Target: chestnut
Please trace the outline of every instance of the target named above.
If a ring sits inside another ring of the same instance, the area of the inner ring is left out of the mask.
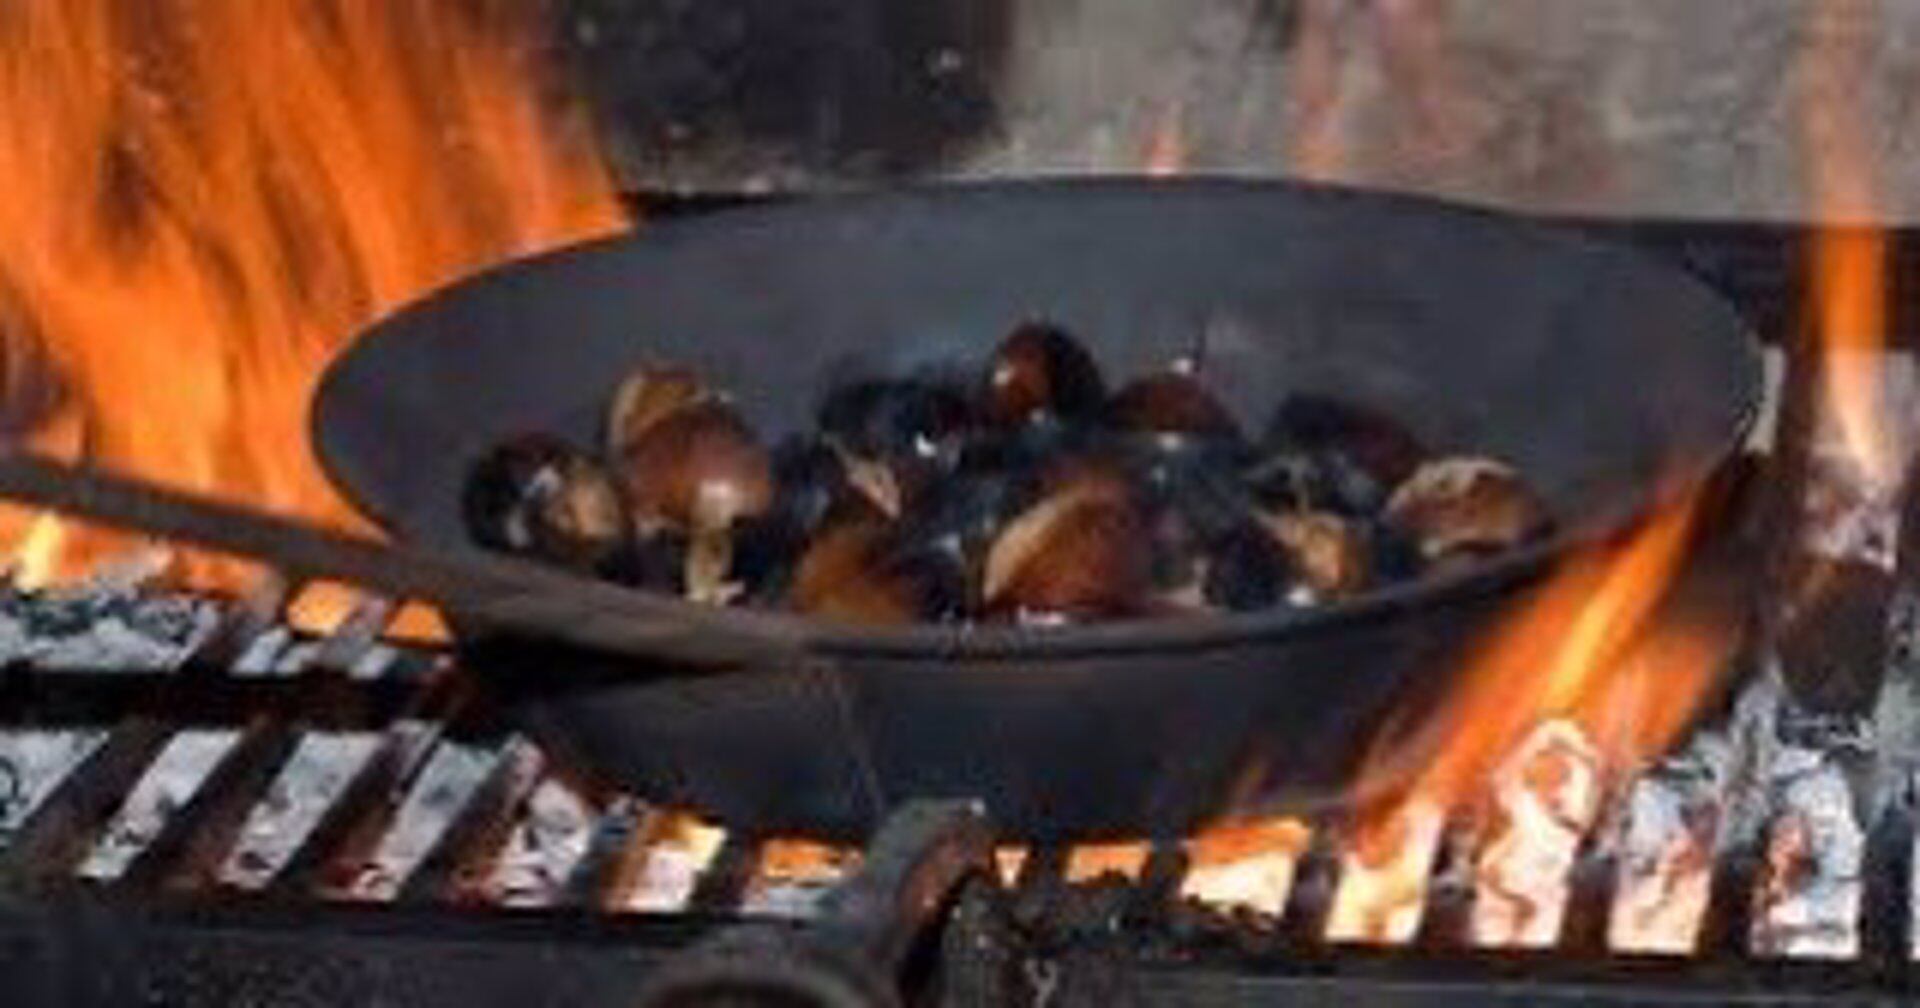
[[[1269,533],[1285,550],[1298,574],[1300,592],[1293,601],[1299,604],[1312,604],[1349,597],[1365,589],[1373,580],[1371,549],[1367,532],[1356,522],[1342,516],[1324,512],[1296,511],[1263,516],[1263,524]]]
[[[795,436],[783,440],[771,454],[775,493],[767,512],[742,523],[735,529],[733,574],[748,586],[752,595],[763,600],[783,594],[786,578],[816,532],[831,522],[859,520],[885,521],[891,519],[898,507],[897,492],[872,482],[876,477],[843,451],[816,438]]]
[[[1251,520],[1235,526],[1206,543],[1199,585],[1201,600],[1210,608],[1238,612],[1267,610],[1288,604],[1305,604],[1313,600],[1302,596],[1299,568],[1272,535]]]
[[[1203,384],[1190,368],[1178,366],[1136,379],[1117,391],[1108,404],[1107,419],[1114,428],[1131,434],[1148,435],[1169,443],[1194,443],[1237,447],[1244,440],[1241,428],[1234,416]]]
[[[901,520],[901,539],[910,549],[942,554],[965,573],[969,600],[982,598],[987,553],[1005,525],[1030,504],[1038,492],[1039,482],[1031,470],[1019,468],[966,468],[940,482]]]
[[[1261,442],[1268,452],[1291,451],[1318,456],[1337,455],[1385,488],[1395,487],[1407,478],[1429,454],[1419,439],[1402,424],[1382,411],[1360,404],[1323,395],[1295,392],[1284,398],[1274,411]]]
[[[948,558],[935,553],[902,549],[893,529],[881,521],[851,519],[825,528],[810,544],[797,565],[788,594],[789,607],[802,614],[867,625],[900,625],[918,621],[956,619],[965,613],[964,575]]]
[[[605,428],[606,456],[611,459],[621,458],[641,436],[657,422],[681,408],[712,395],[692,371],[682,368],[667,366],[641,367],[627,377],[616,389],[607,413]]]
[[[1150,585],[1150,558],[1144,539],[1145,527],[1135,503],[1114,484],[1091,479],[1057,490],[1020,514],[1002,530],[987,553],[981,594],[988,613],[1031,622],[1070,622],[1126,615],[1139,611]]]
[[[1417,544],[1421,556],[1430,563],[1458,551],[1507,548],[1543,531],[1547,521],[1542,503],[1509,465],[1488,458],[1460,456],[1440,459],[1423,464],[1394,491],[1386,505],[1382,520]]]
[[[642,537],[668,529],[685,533],[689,539],[685,573],[686,594],[695,601],[724,602],[741,588],[727,580],[732,566],[732,535],[735,523],[763,515],[773,503],[774,489],[771,458],[744,421],[725,401],[708,397],[675,409],[646,427],[615,462],[618,479]]]
[[[627,540],[627,525],[620,498],[611,477],[589,456],[551,435],[531,434],[515,437],[488,452],[471,468],[463,493],[462,506],[469,532],[480,545],[586,569],[596,568],[614,556]]]
[[[1045,322],[1031,321],[1016,327],[999,345],[989,359],[979,394],[982,415],[991,424],[1007,427],[1051,419],[1073,422],[1096,418],[1106,399],[1106,384],[1094,357],[1067,331]]]
[[[908,493],[930,479],[952,469],[973,427],[973,411],[966,395],[948,383],[928,376],[902,379],[860,381],[843,386],[830,394],[821,405],[817,424],[822,432],[856,457],[881,462],[893,469]]]

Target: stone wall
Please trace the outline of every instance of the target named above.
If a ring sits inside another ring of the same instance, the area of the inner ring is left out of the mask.
[[[623,172],[637,186],[708,189],[856,186],[896,178],[1138,170],[1150,160],[1191,170],[1303,175],[1548,211],[1796,218],[1816,212],[1915,221],[1920,214],[1920,4],[1909,0],[573,0],[567,32],[615,139]]]

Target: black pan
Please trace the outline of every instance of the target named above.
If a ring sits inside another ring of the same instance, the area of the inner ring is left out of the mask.
[[[1188,179],[1016,183],[896,192],[730,211],[504,266],[430,297],[376,326],[327,373],[314,409],[318,454],[338,485],[396,534],[439,549],[468,550],[457,499],[466,467],[484,449],[517,431],[557,431],[589,445],[615,382],[642,361],[681,361],[728,389],[768,436],[805,426],[829,375],[978,356],[1016,319],[1042,314],[1079,332],[1116,377],[1162,365],[1206,336],[1208,378],[1252,427],[1288,389],[1324,390],[1389,409],[1436,445],[1489,453],[1517,464],[1553,507],[1560,532],[1467,574],[1392,589],[1323,610],[1045,630],[937,627],[878,632],[761,613],[728,613],[689,632],[764,642],[770,658],[747,670],[687,679],[646,655],[570,654],[461,625],[475,660],[537,734],[621,785],[759,829],[842,835],[868,829],[887,806],[916,795],[980,797],[1009,834],[1049,840],[1108,833],[1172,835],[1256,790],[1268,804],[1311,804],[1346,793],[1363,751],[1393,709],[1421,709],[1449,686],[1461,647],[1527,582],[1573,545],[1619,532],[1664,490],[1706,476],[1734,446],[1756,403],[1757,353],[1735,313],[1692,280],[1625,251],[1485,213],[1404,198],[1282,184]]]

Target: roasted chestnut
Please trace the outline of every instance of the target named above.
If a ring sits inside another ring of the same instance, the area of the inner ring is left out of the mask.
[[[964,575],[944,554],[903,549],[894,530],[880,521],[854,520],[835,524],[818,534],[798,563],[788,596],[789,607],[803,614],[868,625],[893,625],[958,618],[966,613]]]
[[[1300,592],[1292,601],[1298,604],[1312,604],[1349,597],[1368,587],[1373,579],[1370,543],[1366,531],[1350,519],[1326,512],[1294,511],[1264,516],[1263,523],[1267,531],[1286,551],[1298,576]]]
[[[785,593],[787,576],[817,531],[833,521],[885,521],[894,517],[898,507],[897,492],[872,481],[880,478],[844,452],[817,439],[797,436],[786,439],[771,453],[775,490],[772,504],[764,514],[742,523],[734,532],[733,575],[750,587],[750,596],[765,602]]]
[[[988,553],[981,592],[988,612],[1026,622],[1071,622],[1127,615],[1137,612],[1146,598],[1151,572],[1144,525],[1135,503],[1115,485],[1093,479],[1056,491],[1020,514],[1001,531]]]
[[[981,411],[988,422],[1004,427],[1050,419],[1074,422],[1096,418],[1106,399],[1106,386],[1097,363],[1079,342],[1064,330],[1043,322],[1028,322],[1018,327],[1000,343],[989,360],[980,393]]]
[[[657,422],[681,408],[712,395],[690,370],[670,366],[642,367],[634,372],[617,387],[607,414],[605,443],[607,456],[613,460],[622,457],[643,434]]]
[[[1172,367],[1131,381],[1108,401],[1108,423],[1128,434],[1145,434],[1170,444],[1241,445],[1240,423],[1188,367]]]
[[[642,537],[666,530],[683,531],[689,538],[685,582],[687,596],[698,601],[724,602],[742,587],[728,580],[732,564],[732,533],[737,522],[763,515],[772,504],[774,489],[771,458],[744,421],[725,401],[708,397],[680,407],[649,424],[616,461],[616,474]]]
[[[1387,488],[1393,488],[1409,477],[1428,454],[1420,440],[1394,418],[1367,406],[1326,396],[1295,392],[1287,396],[1276,408],[1263,437],[1263,448],[1274,451],[1296,451],[1311,454],[1338,454]]]
[[[1199,581],[1201,599],[1207,607],[1238,612],[1266,610],[1289,604],[1308,604],[1315,600],[1303,595],[1300,570],[1273,536],[1254,522],[1248,520],[1205,543]]]
[[[1423,464],[1391,494],[1383,515],[1384,521],[1416,543],[1423,558],[1431,563],[1458,551],[1511,547],[1543,530],[1547,521],[1542,504],[1511,467],[1491,459],[1475,457],[1449,457]]]
[[[627,523],[618,492],[609,476],[592,458],[553,436],[530,434],[512,439],[487,453],[472,467],[463,494],[463,510],[470,533],[481,545],[585,569],[597,568],[620,551],[627,538]]]
[[[860,381],[842,387],[828,396],[819,412],[820,431],[860,458],[878,460],[913,471],[944,472],[956,462],[973,424],[973,412],[966,395],[951,384],[931,377],[894,380]]]
[[[969,600],[983,597],[986,555],[1003,528],[1035,498],[1040,484],[1031,470],[1015,468],[964,469],[934,486],[901,522],[901,540],[912,550],[944,554],[966,575]]]

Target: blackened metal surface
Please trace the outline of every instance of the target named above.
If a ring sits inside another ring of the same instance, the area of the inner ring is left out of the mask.
[[[318,451],[338,481],[393,528],[437,548],[468,549],[457,498],[469,460],[511,433],[549,429],[588,442],[613,382],[645,360],[675,359],[730,389],[753,421],[770,434],[804,425],[824,374],[976,358],[1014,319],[1041,313],[1078,330],[1115,374],[1161,366],[1206,338],[1210,381],[1250,423],[1289,389],[1332,391],[1388,408],[1436,444],[1471,447],[1515,462],[1553,505],[1563,535],[1461,577],[1404,586],[1318,611],[1051,630],[930,627],[871,633],[762,614],[731,614],[741,636],[779,628],[824,661],[810,679],[776,667],[698,683],[648,682],[648,667],[631,661],[570,662],[564,678],[539,651],[492,666],[514,682],[530,725],[623,785],[765,830],[864,834],[885,806],[916,797],[979,797],[1012,836],[1180,835],[1256,768],[1272,801],[1303,804],[1341,793],[1389,707],[1442,688],[1459,644],[1504,603],[1504,592],[1573,542],[1615,530],[1673,476],[1698,476],[1727,453],[1753,404],[1757,362],[1737,316],[1698,285],[1626,252],[1480,213],[1341,191],[1233,181],[988,185],[776,206],[663,224],[642,234],[495,271],[385,322],[331,369],[316,404]]]

